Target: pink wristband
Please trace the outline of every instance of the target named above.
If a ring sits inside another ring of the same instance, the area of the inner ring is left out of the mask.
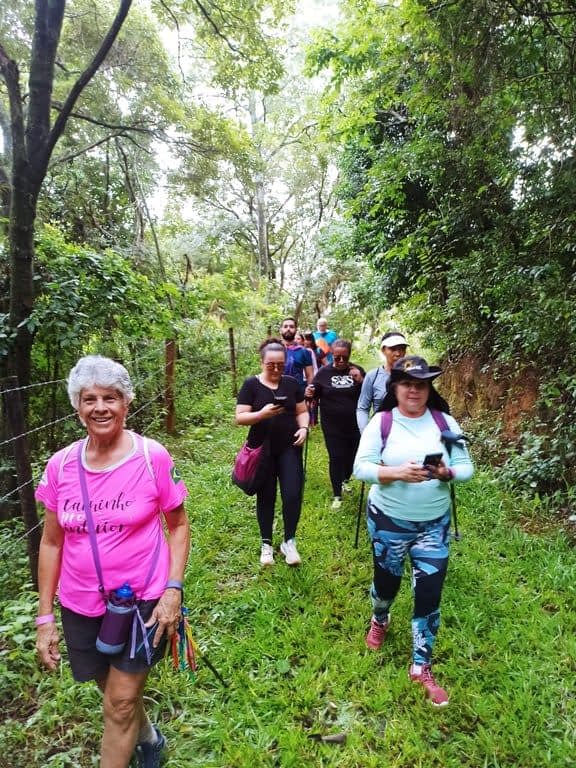
[[[53,613],[35,617],[35,624],[37,627],[48,623],[55,623],[55,617]]]

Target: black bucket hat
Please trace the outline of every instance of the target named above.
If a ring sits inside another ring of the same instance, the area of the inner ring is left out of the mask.
[[[390,377],[391,382],[397,382],[405,379],[428,380],[433,380],[442,374],[442,369],[437,366],[429,366],[427,362],[424,358],[413,355],[409,355],[401,358],[393,364]]]
[[[442,374],[442,369],[437,366],[430,366],[424,358],[410,355],[397,360],[391,369],[390,384],[408,379],[421,381],[425,380],[430,382],[430,390],[428,399],[426,404],[428,408],[438,410],[450,415],[450,409],[448,403],[434,388],[431,381]],[[379,411],[389,411],[398,405],[394,387],[389,387],[386,395],[380,407]]]

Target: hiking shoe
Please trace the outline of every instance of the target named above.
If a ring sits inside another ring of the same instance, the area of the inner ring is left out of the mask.
[[[284,555],[287,565],[294,566],[301,564],[301,559],[296,547],[295,539],[292,538],[287,541],[282,542],[280,546],[280,552]]]
[[[341,497],[340,497],[335,496],[332,502],[331,508],[334,510],[339,510],[342,506],[342,501]]]
[[[449,697],[447,692],[441,687],[437,683],[432,673],[430,664],[420,665],[411,664],[409,671],[409,676],[412,681],[420,683],[424,688],[427,696],[432,704],[438,707],[447,706],[449,702]]]
[[[266,543],[262,543],[261,547],[260,562],[262,566],[270,566],[274,564],[274,551],[272,545]]]
[[[160,731],[157,726],[153,725],[154,730],[156,734],[157,739],[154,743],[146,742],[137,743],[135,750],[136,764],[138,768],[160,768],[162,760],[162,753],[166,746],[166,739]]]
[[[349,493],[352,491],[352,487],[349,482],[343,482],[341,488],[343,493]]]
[[[373,616],[371,620],[371,625],[365,640],[366,646],[373,650],[378,650],[382,645],[386,636],[390,623],[389,619],[384,623],[379,623]]]

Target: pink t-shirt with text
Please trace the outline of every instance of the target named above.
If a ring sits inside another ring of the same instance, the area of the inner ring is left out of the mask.
[[[163,530],[161,513],[167,514],[181,505],[188,493],[168,451],[155,440],[147,440],[149,462],[144,451],[143,437],[131,432],[134,448],[121,462],[104,470],[93,470],[87,467],[84,458],[86,440],[79,441],[56,453],[50,458],[36,492],[36,497],[48,510],[57,514],[58,521],[64,532],[64,539],[58,598],[62,605],[82,615],[97,616],[105,613],[104,599],[98,589],[98,581],[83,504],[77,464],[78,445],[82,445],[83,464],[106,593],[128,582],[139,599],[157,599],[163,593],[169,573],[169,549]],[[160,545],[157,563],[147,587],[143,590],[159,539]]]

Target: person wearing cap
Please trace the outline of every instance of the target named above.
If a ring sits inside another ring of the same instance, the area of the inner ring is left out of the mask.
[[[397,331],[390,331],[383,335],[380,346],[382,361],[381,365],[367,373],[363,383],[357,406],[356,415],[359,431],[363,432],[370,419],[370,415],[378,411],[386,394],[392,365],[400,358],[405,356],[408,344],[403,334]]]
[[[441,411],[448,428],[455,433],[461,432],[458,424],[449,414],[448,404],[433,387],[432,381],[443,373],[439,367],[430,365],[421,357],[405,356],[393,364],[390,376],[390,386],[382,404],[382,412],[391,411],[390,429],[384,445],[382,429],[384,413],[375,414],[362,434],[354,465],[355,477],[371,484],[367,505],[367,523],[372,544],[374,572],[371,594],[373,613],[366,641],[367,647],[375,651],[382,646],[390,624],[390,609],[399,590],[406,557],[410,558],[413,578],[414,604],[412,620],[413,649],[409,677],[424,688],[426,695],[435,706],[448,705],[448,693],[438,685],[432,673],[432,654],[440,623],[440,600],[448,562],[448,548],[451,513],[449,481],[462,482],[473,476],[473,466],[465,445],[460,441],[453,446],[450,455],[441,439],[440,429],[431,410]],[[437,464],[423,463],[428,454],[442,454]]]

